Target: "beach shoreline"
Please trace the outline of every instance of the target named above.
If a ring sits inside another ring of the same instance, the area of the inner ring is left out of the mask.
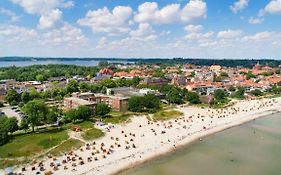
[[[20,168],[16,169],[16,173],[31,174],[36,174],[40,167],[44,167],[45,171],[52,171],[53,174],[64,175],[62,174],[85,175],[106,175],[104,174],[116,175],[146,163],[156,158],[167,155],[203,138],[228,129],[233,127],[238,126],[256,119],[280,112],[281,98],[274,99],[246,100],[237,102],[232,106],[222,109],[201,108],[192,106],[186,107],[182,107],[178,106],[176,110],[181,111],[184,115],[178,119],[174,119],[160,122],[153,122],[148,120],[146,116],[133,117],[130,123],[118,125],[114,125],[105,136],[97,140],[88,143],[77,150],[59,157],[46,158],[39,163],[37,167],[38,162],[31,165],[26,165],[26,171],[22,172]],[[51,165],[55,162],[62,162],[55,171]],[[32,166],[36,170],[31,170]],[[84,162],[81,164],[80,160]],[[65,160],[69,158],[70,160]]]
[[[138,162],[137,162],[134,164],[119,170],[113,173],[109,174],[110,175],[117,175],[121,173],[127,172],[128,170],[133,169],[146,164],[150,162],[159,158],[167,156],[167,155],[185,148],[193,144],[194,143],[199,142],[201,138],[203,142],[205,137],[206,138],[217,133],[223,132],[234,127],[240,126],[255,120],[258,119],[271,116],[271,115],[280,113],[281,115],[281,111],[276,111],[276,112],[265,114],[260,115],[255,118],[252,118],[241,123],[233,124],[230,125],[225,128],[219,129],[217,129],[208,133],[203,133],[200,135],[198,135],[192,139],[188,139],[179,144],[176,149],[172,150],[168,150],[167,152],[158,154],[153,156],[152,157],[142,161]],[[268,112],[267,110],[266,112]]]

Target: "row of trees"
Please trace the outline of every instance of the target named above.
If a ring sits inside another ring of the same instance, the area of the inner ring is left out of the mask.
[[[192,104],[197,104],[201,103],[200,99],[198,94],[194,92],[191,92],[185,89],[182,89],[173,85],[164,85],[166,86],[161,86],[158,90],[162,93],[166,95],[166,99],[169,103],[178,104],[182,104],[186,101],[187,101]]]
[[[160,102],[159,98],[158,98],[153,94],[148,94],[144,96],[135,96],[130,98],[128,104],[129,102],[129,110],[133,112],[154,112],[160,108]]]
[[[94,77],[95,75],[98,71],[98,67],[92,67],[69,65],[31,65],[33,66],[20,67],[16,67],[14,66],[10,67],[6,67],[0,68],[0,79],[14,79],[18,81],[32,81],[36,80],[40,81],[44,81],[51,77],[53,77],[64,76],[68,78],[75,75],[88,76]]]
[[[106,89],[108,88],[130,86],[137,86],[139,83],[140,79],[139,77],[135,77],[131,80],[122,79],[114,80],[107,79],[95,84],[91,84],[84,82],[78,83],[78,82],[74,80],[70,80],[66,87],[67,88],[62,88],[58,86],[57,87],[57,82],[53,82],[53,84],[51,88],[47,91],[41,92],[37,92],[36,89],[32,88],[27,92],[19,93],[16,90],[12,89],[7,92],[6,99],[7,102],[12,105],[17,105],[21,103],[25,104],[30,101],[36,99],[40,99],[45,100],[49,98],[52,98],[58,100],[62,100],[64,96],[65,96],[74,92],[89,92],[87,91],[95,92],[99,92],[106,93]]]
[[[95,116],[102,117],[103,117],[109,113],[111,109],[107,104],[103,103],[102,103],[97,104],[97,105],[95,113],[93,112],[95,111],[91,108],[86,106],[79,106],[78,108],[74,108],[69,110],[64,113],[64,116],[63,121],[66,122],[75,122],[79,120],[88,120]]]

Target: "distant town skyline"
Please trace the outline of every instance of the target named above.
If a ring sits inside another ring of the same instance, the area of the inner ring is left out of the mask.
[[[281,59],[281,25],[280,21],[281,13],[281,0],[166,0],[148,1],[138,0],[134,1],[126,0],[105,0],[101,1],[65,0],[0,0],[0,56],[24,56],[57,57],[95,57],[142,58],[159,57],[168,58],[179,57],[202,58],[264,58]]]

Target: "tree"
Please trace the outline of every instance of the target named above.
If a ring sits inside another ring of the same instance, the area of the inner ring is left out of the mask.
[[[144,99],[144,107],[148,109],[150,111],[154,111],[160,108],[160,100],[153,94],[148,94],[143,97]]]
[[[36,80],[40,82],[43,82],[45,79],[44,75],[40,74],[39,73],[36,77]]]
[[[236,88],[235,87],[231,85],[229,89],[229,91],[234,92],[236,91]]]
[[[246,79],[248,80],[252,78],[256,78],[256,76],[251,72],[253,71],[248,71],[248,73],[246,75]]]
[[[9,131],[7,123],[8,118],[5,116],[1,116],[0,119],[0,145],[1,145],[5,144],[8,140],[8,133]]]
[[[29,124],[27,120],[26,119],[22,119],[24,120],[21,120],[20,127],[20,129],[24,130],[26,132],[29,128]]]
[[[220,76],[214,75],[213,80],[213,82],[221,82],[222,81],[222,77]]]
[[[90,118],[94,114],[92,109],[90,107],[86,106],[79,106],[77,110],[77,116],[78,114],[77,118],[80,119],[85,120]]]
[[[45,101],[39,100],[31,100],[33,101],[29,101],[26,105],[24,105],[23,109],[25,113],[27,116],[27,121],[30,125],[31,123],[32,131],[33,133],[34,131],[35,126],[41,124],[39,123],[46,120],[46,116],[48,112],[48,109],[44,102]]]
[[[113,80],[109,79],[105,79],[101,81],[100,84],[102,87],[111,88],[117,87],[116,86],[116,84]]]
[[[65,112],[65,117],[66,121],[70,121],[75,122],[78,118],[77,109],[70,109]]]
[[[19,103],[20,99],[20,94],[18,94],[16,90],[12,89],[8,91],[6,97],[6,101],[11,105],[15,105]]]
[[[128,109],[133,112],[142,112],[144,109],[144,102],[142,97],[134,96],[135,97],[131,97],[128,102],[128,107],[129,105]]]
[[[98,105],[97,103],[96,114],[96,115],[100,116],[104,116],[108,114],[110,112],[110,108],[107,104],[103,103],[99,103]]]
[[[66,111],[65,115],[65,119],[68,121],[76,122],[76,121],[80,119],[80,120],[84,120],[89,119],[92,115],[93,117],[93,111],[90,107],[86,106],[79,106],[78,108],[68,109],[70,110]]]
[[[101,61],[98,63],[98,67],[102,68],[110,66],[108,65],[110,64],[106,61]]]
[[[79,88],[81,92],[86,92],[90,91],[90,85],[89,84],[85,82],[81,82],[80,84],[79,82]]]
[[[134,79],[131,80],[132,84],[131,82],[132,86],[137,86],[139,83],[141,79],[140,77],[136,76],[132,78]]]
[[[31,88],[29,93],[30,99],[31,100],[40,98],[40,94],[35,88]]]
[[[78,92],[79,90],[79,86],[77,82],[78,81],[72,80],[70,80],[67,85],[66,88],[67,93],[69,93]]]
[[[162,72],[162,69],[159,68],[155,70],[153,74],[153,77],[159,77],[164,78],[165,77],[165,73]]]
[[[258,90],[260,89],[256,89],[252,91],[251,90],[251,94],[255,96],[262,96],[263,95],[262,91]]]
[[[18,122],[17,118],[15,117],[10,117],[12,118],[8,118],[7,123],[8,132],[13,133],[19,129]]]
[[[31,100],[30,94],[27,92],[23,92],[21,95],[21,101],[24,103],[26,103]]]
[[[220,77],[226,77],[226,78],[230,76],[225,72],[221,72],[220,75]]]
[[[201,102],[199,96],[196,92],[187,92],[186,97],[187,101],[192,104],[200,104]]]
[[[245,89],[242,87],[238,87],[237,91],[234,93],[234,97],[240,99],[244,99],[244,97]]]
[[[215,102],[220,102],[218,103],[223,102],[224,102],[227,96],[225,91],[221,89],[217,89],[216,91],[215,89],[214,96]]]
[[[47,119],[46,117],[47,123],[53,124],[51,123],[56,123],[58,119],[58,117],[60,114],[58,113],[60,113],[58,108],[56,107],[54,107],[50,109],[47,115]]]
[[[176,88],[173,88],[167,93],[166,98],[169,103],[182,104],[183,102],[183,101],[180,90]]]
[[[4,104],[1,100],[0,103],[0,107],[4,107]]]

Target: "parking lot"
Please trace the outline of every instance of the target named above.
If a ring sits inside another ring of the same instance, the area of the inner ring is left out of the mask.
[[[4,114],[8,117],[16,117],[18,120],[19,121],[23,120],[22,119],[21,115],[22,116],[23,116],[20,110],[16,107],[7,106],[5,107],[0,108],[0,111],[6,113]]]

